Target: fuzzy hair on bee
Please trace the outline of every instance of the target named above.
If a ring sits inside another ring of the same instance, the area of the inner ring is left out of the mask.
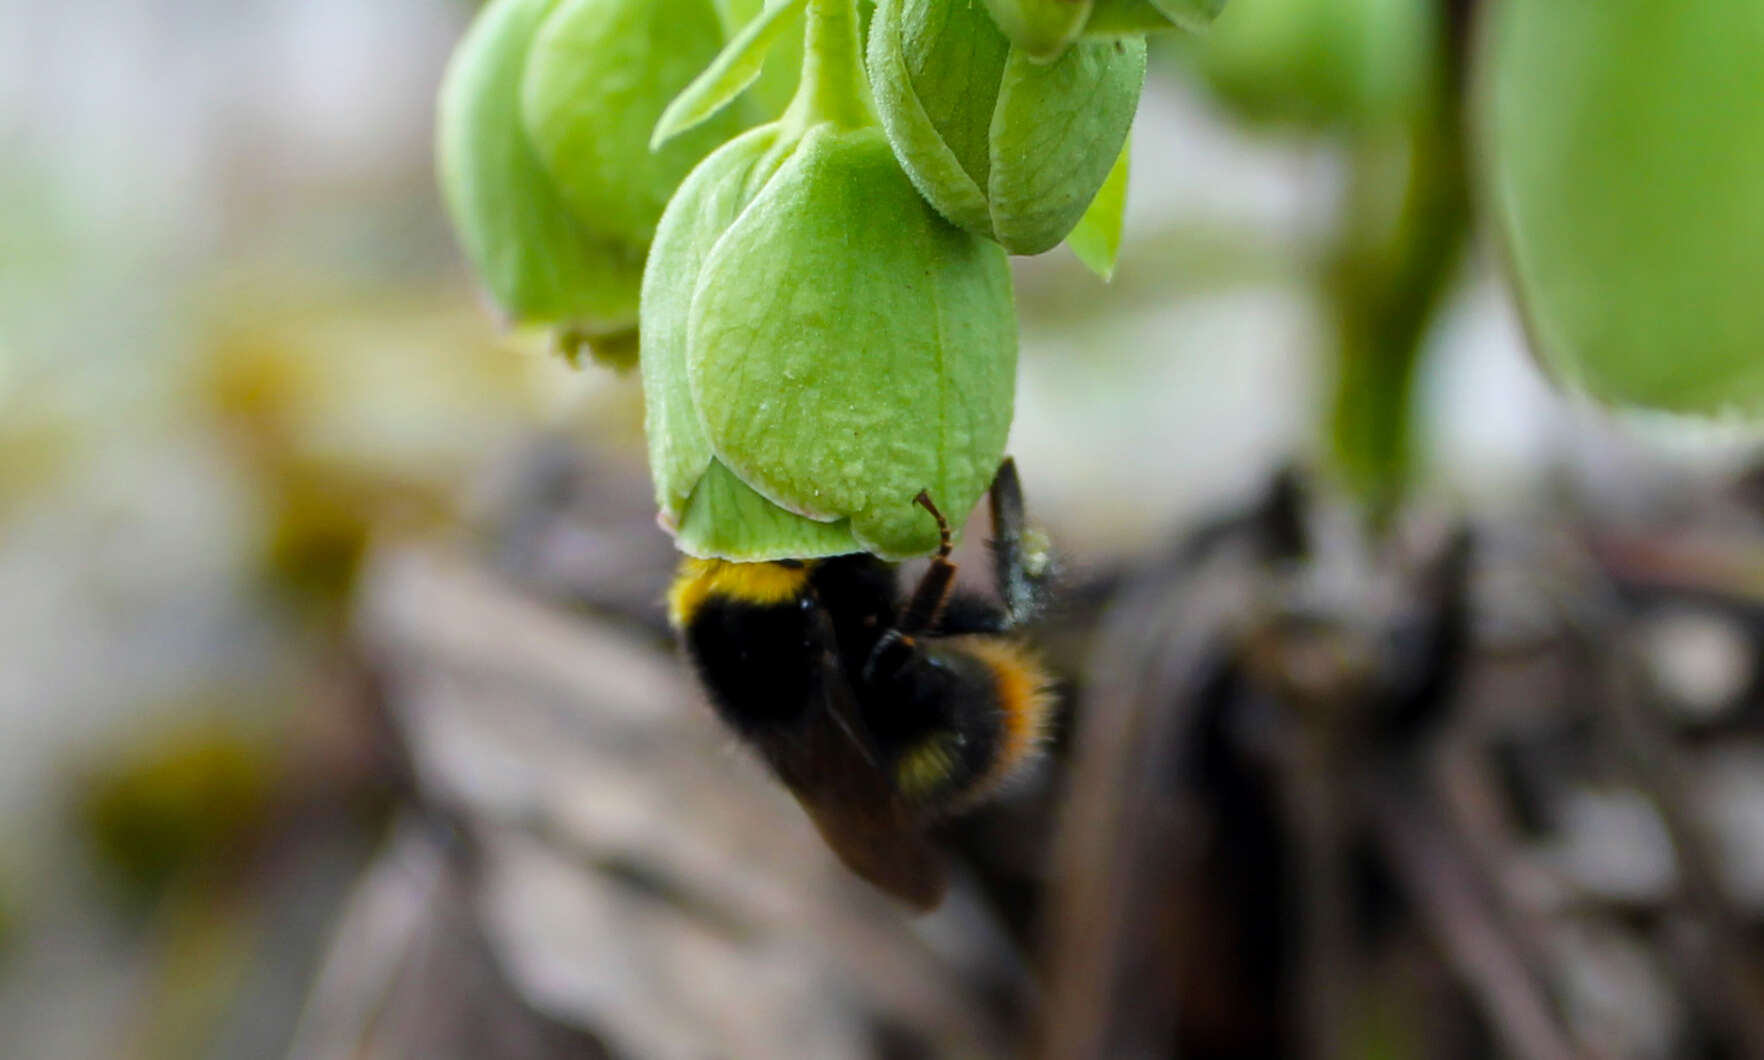
[[[1053,683],[1035,653],[1011,632],[1044,607],[1053,574],[1044,541],[1024,529],[1021,490],[1013,461],[1005,460],[992,485],[993,554],[998,600],[956,588],[948,523],[925,492],[916,499],[939,523],[942,545],[910,595],[901,596],[897,567],[863,553],[810,561],[735,562],[686,557],[669,594],[669,617],[713,707],[725,723],[763,757],[847,867],[885,892],[924,910],[937,905],[945,887],[942,866],[925,832],[935,819],[970,808],[1026,772],[1041,753],[1054,709]]]

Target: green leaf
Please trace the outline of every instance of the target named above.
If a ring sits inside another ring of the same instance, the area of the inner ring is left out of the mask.
[[[669,141],[707,121],[760,77],[768,50],[806,4],[807,0],[782,0],[746,24],[703,71],[670,102],[655,125],[650,141],[651,150],[657,150]]]
[[[520,118],[521,84],[529,47],[552,0],[494,0],[479,15],[457,47],[442,83],[437,114],[437,158],[440,189],[464,251],[495,302],[515,323],[570,325],[591,333],[617,331],[635,324],[642,251],[588,233],[574,217],[528,140]]]
[[[1067,239],[1067,244],[1083,264],[1105,282],[1111,281],[1114,271],[1123,230],[1131,146],[1130,140],[1123,146],[1101,189]]]
[[[1016,358],[1016,323],[1006,256],[996,245],[961,232],[936,215],[907,180],[879,129],[844,131],[825,125],[814,127],[713,249],[698,281],[688,329],[687,369],[692,396],[717,459],[769,501],[815,519],[850,518],[853,537],[863,548],[889,559],[929,553],[937,544],[936,524],[912,500],[925,489],[958,526],[988,486],[1003,453],[1011,418]]]
[[[713,460],[694,488],[676,533],[676,545],[680,550],[694,556],[752,562],[786,559],[806,559],[863,551],[853,537],[848,520],[818,523],[787,511],[765,499],[729,471],[720,461]]]

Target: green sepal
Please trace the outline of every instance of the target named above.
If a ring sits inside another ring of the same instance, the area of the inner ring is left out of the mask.
[[[730,472],[724,465],[714,459],[696,484],[675,534],[676,547],[689,555],[745,562],[825,557],[863,551],[851,534],[849,521],[817,522],[787,511],[771,503]]]
[[[766,8],[743,26],[702,72],[688,84],[667,106],[654,126],[649,145],[654,150],[711,119],[760,78],[768,52],[785,30],[800,29],[799,17],[808,0],[783,0]]]
[[[1131,138],[1122,148],[1102,187],[1065,242],[1087,268],[1106,283],[1113,279],[1123,230],[1131,147]]]
[[[997,27],[1014,46],[1035,62],[1045,64],[1057,60],[1078,37],[1090,16],[1093,0],[984,0],[985,5]],[[969,0],[951,0],[956,3],[963,3]]]
[[[1004,73],[993,118],[988,189],[995,238],[1014,253],[1037,254],[1057,246],[1077,224],[1110,173],[1131,128],[1146,72],[1146,46],[1143,38],[1109,42],[1082,42],[1070,48],[1056,64],[1041,66],[1014,51]],[[1049,129],[1059,131],[1058,141],[1050,142]]]
[[[958,527],[990,483],[1003,451],[1012,414],[1017,333],[1008,266],[1001,249],[949,226],[914,192],[879,129],[847,131],[826,124],[813,128],[714,247],[699,277],[689,324],[687,366],[691,395],[716,458],[768,500],[819,521],[849,517],[852,536],[863,549],[892,560],[927,553],[937,545],[936,523],[913,500],[925,489]]]
[[[664,108],[718,52],[724,42],[723,22],[711,0],[560,0],[542,24],[530,50],[522,86],[522,116],[530,139],[565,200],[587,229],[638,247],[646,247],[669,197],[698,160],[742,129],[741,117],[734,112],[652,152],[649,136]]]
[[[940,4],[937,0],[879,0],[865,50],[875,105],[887,135],[910,179],[922,194],[946,219],[970,232],[991,237],[993,230],[985,184],[990,165],[991,118],[1010,46],[975,3]],[[910,23],[915,32],[903,32]]]
[[[438,176],[443,198],[467,258],[499,309],[514,323],[571,326],[594,332],[614,331],[635,325],[643,251],[589,233],[570,211],[525,134],[520,115],[521,84],[529,48],[553,0],[491,0],[458,44],[444,77],[438,101],[437,128]]]

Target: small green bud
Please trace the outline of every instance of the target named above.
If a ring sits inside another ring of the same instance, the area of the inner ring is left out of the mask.
[[[1207,36],[1201,52],[1201,68],[1216,93],[1255,119],[1313,126],[1344,125],[1365,128],[1404,119],[1426,103],[1435,60],[1435,0],[1232,0]]]
[[[560,0],[543,22],[529,52],[522,88],[522,112],[529,138],[567,203],[587,230],[633,247],[647,247],[666,202],[697,161],[745,127],[742,107],[729,107],[697,128],[651,152],[650,135],[663,109],[717,54],[726,39],[722,20],[711,0]]]
[[[880,0],[868,41],[868,64],[877,111],[896,153],[916,188],[945,218],[969,232],[992,239],[1015,254],[1035,254],[1052,248],[1071,232],[1103,184],[1126,141],[1145,76],[1145,44],[1142,38],[1077,42],[1052,64],[1042,65],[1010,42],[974,0]]]
[[[441,87],[437,125],[437,150],[440,188],[466,255],[497,305],[515,323],[557,326],[589,339],[628,334],[635,326],[643,249],[589,233],[569,210],[526,136],[520,117],[521,85],[529,48],[553,0],[491,0],[457,47]]]
[[[1764,414],[1764,102],[1764,5],[1702,0],[1663,4],[1638,0],[1509,0],[1495,8],[1482,58],[1482,180],[1499,227],[1535,352],[1552,372],[1600,400],[1679,412]]]
[[[643,362],[652,463],[662,513],[687,552],[743,560],[826,555],[863,550],[894,558],[925,553],[937,545],[936,526],[912,501],[924,489],[958,522],[983,493],[1002,456],[1011,416],[1016,354],[1015,316],[1006,261],[999,248],[949,226],[916,194],[879,130],[818,124],[797,138],[780,125],[755,129],[714,152],[688,177],[661,220],[645,280]]]

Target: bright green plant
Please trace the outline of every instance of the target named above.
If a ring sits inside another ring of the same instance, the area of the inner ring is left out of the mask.
[[[690,554],[747,561],[868,551],[890,559],[922,554],[937,546],[936,522],[913,499],[926,490],[958,526],[986,488],[1003,455],[1013,409],[1017,324],[1006,253],[1041,253],[1066,240],[1092,271],[1109,276],[1122,235],[1128,133],[1145,73],[1145,33],[1204,26],[1215,0],[881,0],[723,0],[493,0],[457,56],[442,102],[443,182],[472,260],[510,315],[606,336],[637,321],[651,460],[662,521]],[[589,270],[607,246],[621,249],[613,280]],[[630,299],[631,262],[643,260],[639,298]],[[795,88],[780,114],[781,85]]]

